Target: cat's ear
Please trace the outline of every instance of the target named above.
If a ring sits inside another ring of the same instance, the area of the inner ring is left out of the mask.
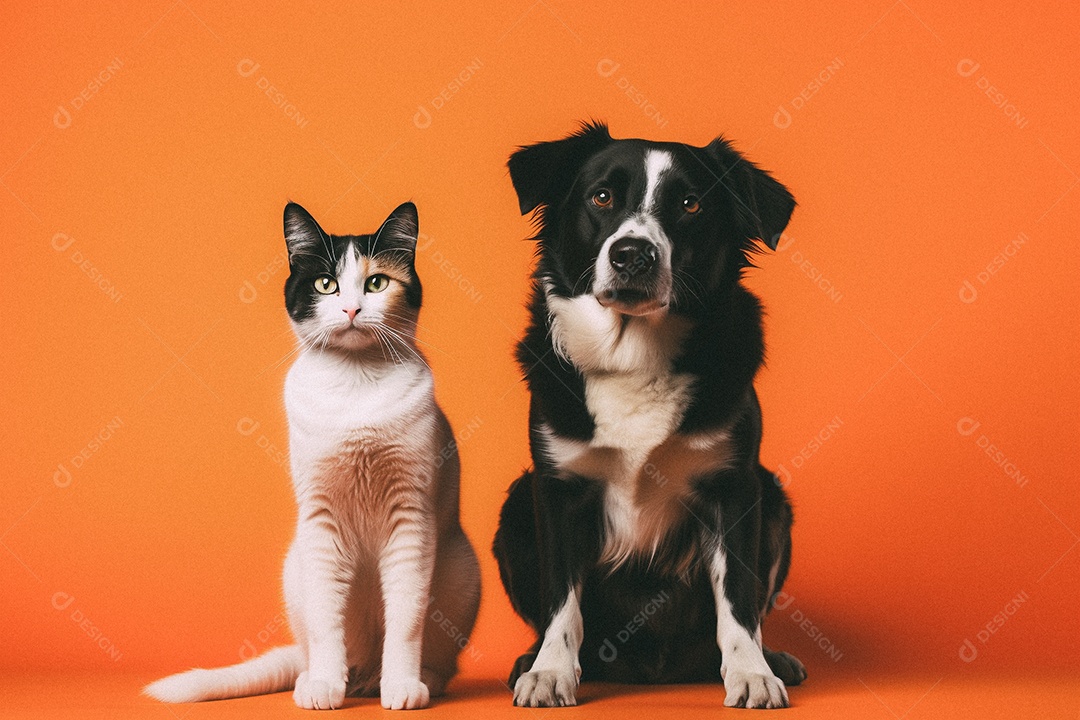
[[[398,206],[387,218],[379,230],[373,243],[373,247],[376,251],[385,248],[394,248],[404,250],[411,254],[415,253],[418,237],[418,213],[415,205],[411,202],[405,202]]]
[[[314,254],[318,251],[325,254],[328,237],[312,216],[303,207],[296,203],[290,202],[286,205],[284,212],[284,234],[287,246],[290,262],[297,253]]]

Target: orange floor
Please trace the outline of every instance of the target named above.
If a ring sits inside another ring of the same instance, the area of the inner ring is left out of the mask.
[[[883,720],[987,718],[1035,718],[1045,720],[1080,718],[1080,679],[1074,674],[1040,674],[1029,677],[988,676],[963,677],[955,674],[942,676],[931,674],[898,678],[875,673],[861,678],[838,675],[810,679],[804,686],[791,690],[792,708],[781,713],[783,718],[879,718]],[[153,678],[133,675],[58,675],[10,675],[0,680],[0,717],[12,719],[49,718],[154,718],[164,720],[185,720],[263,717],[311,717],[311,712],[295,708],[288,694],[188,705],[166,706],[137,695],[142,683]],[[512,708],[508,689],[497,680],[459,679],[449,695],[427,710],[410,712],[406,717],[482,718],[555,719],[641,717],[650,720],[693,717],[743,717],[754,711],[723,709],[721,688],[703,685],[651,687],[600,685],[583,685],[578,708],[531,710]],[[349,700],[341,715],[389,715],[373,700]]]

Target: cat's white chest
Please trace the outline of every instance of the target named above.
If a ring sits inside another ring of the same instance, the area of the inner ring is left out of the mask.
[[[290,453],[295,476],[338,452],[345,445],[362,437],[372,439],[408,436],[409,424],[424,416],[433,403],[433,383],[427,368],[417,365],[397,365],[385,368],[376,373],[366,371],[352,363],[325,353],[304,352],[288,372],[285,387],[285,402],[290,428]]]

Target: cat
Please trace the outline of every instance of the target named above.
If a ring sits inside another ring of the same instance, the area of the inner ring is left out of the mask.
[[[329,236],[299,204],[287,204],[283,219],[290,271],[285,287],[286,307],[300,346],[284,385],[292,475],[298,506],[297,531],[284,564],[284,594],[295,645],[276,648],[244,663],[212,670],[196,669],[155,681],[143,692],[165,702],[190,702],[292,690],[296,705],[309,709],[339,708],[347,695],[379,694],[384,709],[425,708],[457,671],[457,657],[472,630],[481,596],[477,557],[459,522],[459,464],[453,432],[434,398],[432,374],[414,338],[422,294],[414,263],[418,231],[417,210],[411,202],[398,206],[373,235]]]

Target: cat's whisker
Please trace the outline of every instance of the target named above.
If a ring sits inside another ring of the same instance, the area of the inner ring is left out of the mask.
[[[374,333],[378,342],[381,354],[385,363],[388,359],[386,353],[386,347],[387,343],[384,338],[377,330],[373,328]]]
[[[405,359],[401,354],[394,346],[393,341],[395,338],[387,332],[387,328],[384,326],[373,326],[378,335],[385,338],[387,342],[387,347],[395,358],[396,365],[405,365]]]
[[[410,341],[416,341],[414,337],[405,334],[401,331],[382,321],[376,323],[380,329],[390,334],[397,339],[409,344]]]
[[[417,360],[423,364],[430,370],[430,366],[420,352],[408,342],[407,338],[400,335],[395,330],[384,324],[380,324],[381,330],[387,333],[389,337],[396,339],[402,346],[406,350],[414,356]]]
[[[431,328],[420,323],[416,318],[384,311],[383,314],[384,316],[396,319],[421,329],[429,333],[437,335],[439,334],[431,329]]]
[[[448,353],[437,346],[426,341],[420,339],[414,335],[407,334],[400,330],[395,329],[384,323],[384,326],[394,330],[396,334],[406,341],[422,345],[441,354],[449,357],[449,353]]]
[[[440,353],[446,355],[450,354],[437,346],[427,341],[415,337],[415,329],[418,328],[428,333],[438,336],[440,333],[433,331],[427,326],[422,325],[413,318],[384,311],[383,316],[389,318],[395,319],[413,327],[412,339],[416,342]],[[399,330],[399,334],[405,331]]]
[[[276,369],[302,351],[306,350],[313,349],[312,345],[309,341],[302,338],[297,338],[297,342],[293,348],[287,353],[276,361],[262,370],[255,378],[261,377],[268,372]]]
[[[324,333],[320,345],[320,349],[325,350],[328,345],[333,332],[333,329],[327,329]]]

